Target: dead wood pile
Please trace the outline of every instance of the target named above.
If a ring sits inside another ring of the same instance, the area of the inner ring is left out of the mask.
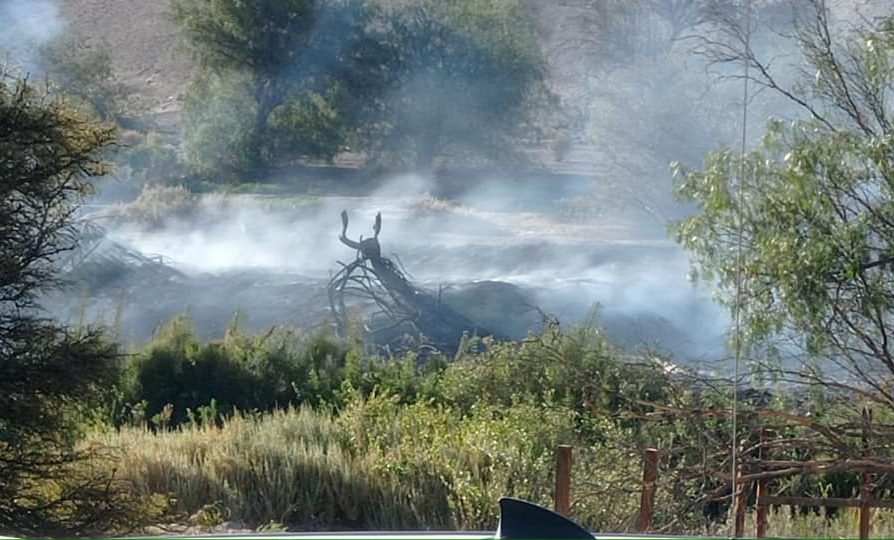
[[[85,220],[79,224],[75,248],[67,252],[58,262],[66,281],[87,284],[90,290],[99,290],[127,278],[128,283],[147,286],[180,278],[184,275],[169,265],[160,257],[147,256],[109,239],[104,228],[91,221]]]
[[[373,228],[374,236],[365,239],[361,236],[357,241],[347,238],[348,216],[344,210],[341,215],[342,231],[339,238],[342,243],[356,251],[356,258],[350,263],[338,263],[341,268],[331,279],[328,285],[329,302],[337,333],[344,337],[348,328],[348,313],[345,296],[351,295],[374,307],[363,329],[375,343],[399,350],[413,344],[444,351],[453,351],[465,332],[488,336],[493,334],[461,314],[442,301],[441,294],[424,290],[413,285],[395,261],[383,255],[378,239],[382,223],[381,214],[377,214]]]

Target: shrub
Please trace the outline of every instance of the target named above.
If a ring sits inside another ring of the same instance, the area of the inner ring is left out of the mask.
[[[258,418],[236,413],[220,425],[185,426],[178,430],[154,433],[144,428],[126,428],[117,433],[95,434],[93,441],[122,448],[128,459],[118,464],[122,477],[130,483],[136,495],[168,494],[174,503],[173,512],[181,516],[202,513],[207,517],[209,505],[217,509],[215,513],[254,527],[275,522],[302,529],[335,529],[354,528],[392,529],[447,525],[449,516],[435,503],[439,486],[437,479],[423,470],[418,470],[416,483],[399,483],[377,473],[363,456],[353,456],[343,448],[344,438],[340,429],[327,414],[315,412],[308,408],[288,408]]]
[[[271,410],[292,405],[308,404],[314,406],[337,402],[347,350],[322,333],[303,337],[289,330],[273,331],[257,336],[246,336],[233,327],[220,342],[201,343],[191,322],[182,315],[161,328],[146,349],[136,354],[130,364],[122,398],[124,404],[119,423],[138,410],[138,420],[157,418],[165,424],[176,426],[188,421],[204,406],[214,403],[214,416],[217,421],[237,411]]]

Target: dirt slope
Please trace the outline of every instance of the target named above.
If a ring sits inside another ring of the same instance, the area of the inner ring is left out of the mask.
[[[190,64],[188,56],[179,47],[179,37],[176,27],[166,15],[170,0],[58,0],[58,4],[70,30],[79,35],[104,39],[112,49],[114,70],[131,89],[129,108],[133,113],[150,114],[161,124],[176,122],[182,96],[190,75]]]

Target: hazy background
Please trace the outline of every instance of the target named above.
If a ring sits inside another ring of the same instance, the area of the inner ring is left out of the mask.
[[[431,289],[495,280],[517,286],[529,309],[505,314],[517,338],[538,326],[536,306],[567,324],[585,321],[599,306],[599,320],[617,340],[629,346],[656,345],[683,359],[704,361],[722,357],[729,317],[705,288],[688,281],[688,256],[667,237],[666,224],[690,211],[673,202],[669,162],[677,160],[696,167],[706,152],[721,145],[738,145],[742,127],[742,86],[737,66],[713,65],[695,51],[714,30],[696,21],[665,14],[648,3],[609,24],[598,17],[600,1],[530,2],[549,73],[547,82],[561,103],[561,122],[550,137],[525,149],[539,164],[541,173],[492,172],[459,179],[447,190],[436,177],[387,174],[353,189],[320,181],[302,196],[177,193],[162,202],[136,199],[158,170],[150,166],[138,178],[125,162],[83,211],[109,234],[92,254],[133,251],[172,271],[149,271],[124,263],[88,278],[79,274],[64,294],[47,303],[49,309],[66,320],[102,320],[115,326],[125,342],[145,341],[158,323],[188,309],[205,336],[219,335],[238,309],[243,324],[259,329],[274,324],[314,327],[326,323],[325,283],[338,266],[355,255],[337,241],[342,208],[352,216],[349,236],[369,235],[375,212],[383,212],[383,253],[396,255],[414,282]],[[20,65],[38,75],[52,70],[41,63],[40,48],[64,36],[87,35],[107,50],[115,79],[128,88],[124,109],[171,148],[177,148],[180,107],[191,68],[176,51],[176,29],[165,15],[165,2],[61,0],[0,0],[0,46]],[[770,58],[782,81],[800,59],[785,36],[797,14],[791,3],[754,2],[752,48]],[[754,140],[768,117],[795,114],[765,93],[754,93],[749,108],[749,140]],[[843,24],[856,13],[853,1],[832,4]],[[350,166],[352,155],[336,158]],[[874,3],[858,4],[870,13]]]

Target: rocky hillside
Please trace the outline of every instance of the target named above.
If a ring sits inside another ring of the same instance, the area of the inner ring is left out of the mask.
[[[104,40],[111,48],[114,70],[130,90],[129,107],[133,114],[148,115],[159,127],[175,128],[178,121],[180,104],[191,73],[189,59],[179,47],[178,31],[167,15],[169,0],[58,0],[58,5],[70,31],[80,36],[88,36]]]

